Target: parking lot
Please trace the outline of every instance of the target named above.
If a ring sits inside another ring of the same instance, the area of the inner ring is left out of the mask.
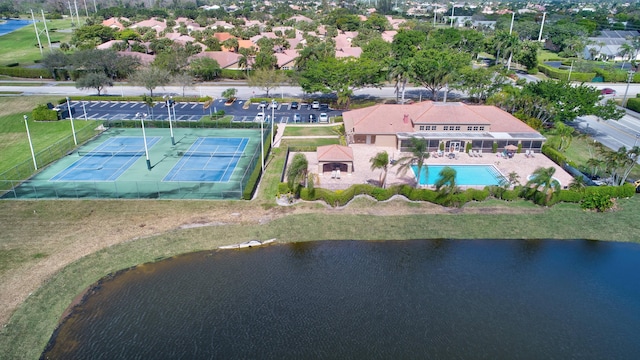
[[[293,102],[289,103],[272,102],[254,103],[247,106],[244,100],[237,100],[230,106],[225,105],[225,99],[217,99],[206,109],[203,103],[195,102],[176,102],[168,108],[166,102],[156,102],[151,109],[144,102],[110,101],[70,101],[74,119],[98,120],[135,120],[141,114],[147,114],[146,120],[154,120],[167,121],[170,116],[178,121],[193,122],[199,121],[203,116],[210,115],[220,110],[224,110],[226,115],[232,115],[234,122],[271,122],[272,118],[278,123],[302,123],[331,122],[333,117],[342,115],[342,111],[330,109],[327,104],[317,102],[311,103],[301,102],[297,103]],[[66,109],[66,104],[61,104],[58,108]]]

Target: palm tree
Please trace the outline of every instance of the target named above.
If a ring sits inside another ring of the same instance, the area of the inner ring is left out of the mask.
[[[630,44],[625,42],[621,45],[620,46],[618,53],[622,58],[623,60],[622,67],[624,70],[624,66],[627,59],[631,60],[631,56],[634,52],[633,46]]]
[[[456,180],[456,170],[452,168],[447,166],[442,169],[439,173],[439,176],[434,185],[436,189],[445,199],[444,205],[449,204],[451,200],[451,196],[457,191]]]
[[[560,151],[564,151],[570,147],[573,138],[573,134],[575,131],[575,129],[569,126],[568,126],[561,122],[557,122],[555,125],[557,135],[561,136],[560,137],[560,143],[558,149]]]
[[[410,62],[406,59],[402,59],[395,61],[391,64],[390,73],[389,75],[391,79],[395,83],[396,101],[397,101],[399,95],[401,95],[402,104],[404,104],[405,96],[405,91],[407,82],[411,75],[412,71]]]
[[[414,164],[417,166],[416,181],[416,188],[420,186],[421,171],[424,166],[428,173],[427,165],[424,165],[424,161],[429,158],[428,145],[426,140],[412,137],[410,141],[410,148],[411,155],[406,156],[401,158],[397,160],[398,169],[398,173],[403,176]]]
[[[389,162],[389,154],[385,151],[377,153],[374,157],[370,158],[371,168],[372,171],[378,169],[382,170],[380,177],[379,184],[380,187],[385,188],[385,185],[388,168]]]
[[[548,202],[554,192],[560,190],[560,183],[552,176],[555,174],[556,168],[554,167],[544,168],[540,167],[535,170],[531,178],[526,184],[527,188],[532,185],[535,190],[542,188],[542,192],[547,195],[546,202]]]
[[[305,155],[301,153],[296,153],[293,158],[287,170],[287,181],[289,189],[293,190],[298,195],[300,190],[301,185],[305,185],[307,177],[308,162]]]

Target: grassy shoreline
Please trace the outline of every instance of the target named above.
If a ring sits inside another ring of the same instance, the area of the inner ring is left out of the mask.
[[[619,200],[617,211],[603,214],[583,211],[574,205],[560,204],[551,208],[540,208],[524,202],[472,204],[462,209],[447,209],[397,200],[382,204],[375,204],[372,200],[360,198],[345,208],[328,210],[315,204],[301,204],[285,208],[275,207],[265,211],[259,203],[222,203],[221,207],[238,208],[242,218],[247,212],[262,213],[260,219],[253,218],[223,225],[205,219],[155,234],[126,240],[91,253],[69,264],[50,278],[23,302],[0,333],[1,359],[38,358],[62,315],[75,298],[92,284],[107,275],[139,264],[156,261],[180,254],[205,250],[213,250],[222,245],[253,239],[277,238],[278,243],[325,240],[392,240],[448,238],[453,239],[594,239],[617,241],[640,242],[640,230],[635,219],[640,208],[640,197]],[[55,208],[70,205],[74,207],[73,214],[94,213],[94,221],[108,224],[124,214],[113,214],[113,209],[123,208],[131,205],[131,201],[110,201],[102,211],[95,201],[59,202],[2,202],[3,213],[10,209],[16,221],[9,225],[8,236],[29,235],[38,230],[25,228],[25,224],[32,224],[30,210],[36,205]],[[192,212],[196,213],[219,206],[217,202],[150,202],[136,202],[137,210],[154,214],[165,211],[168,207],[193,208]],[[53,227],[62,226],[68,214],[47,214],[47,221]],[[373,210],[386,208],[406,215],[375,214]],[[269,221],[263,221],[265,213],[273,216]],[[80,240],[86,234],[76,234]]]

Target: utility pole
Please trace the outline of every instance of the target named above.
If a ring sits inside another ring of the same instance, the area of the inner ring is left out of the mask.
[[[538,42],[541,42],[542,37],[542,33],[544,25],[545,18],[546,16],[546,12],[543,12],[543,16],[541,25],[539,33]]]
[[[46,19],[44,13],[44,12],[41,8],[42,19],[43,17],[43,22],[45,33],[47,37],[50,52],[53,52],[50,38],[48,30],[46,23]]]
[[[39,31],[36,24],[33,12],[33,10],[31,10],[32,20],[34,27],[38,43],[39,49],[41,53],[42,56],[43,54],[43,52],[39,34]]]

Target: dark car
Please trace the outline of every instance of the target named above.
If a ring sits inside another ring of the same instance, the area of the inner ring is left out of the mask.
[[[604,88],[602,89],[601,90],[601,95],[611,95],[615,96],[616,95],[616,91],[614,89],[608,88]]]
[[[319,107],[320,110],[328,110],[329,108],[329,104],[323,103],[321,103]]]
[[[318,118],[317,115],[314,114],[310,114],[309,117],[309,122],[311,123],[315,123],[313,122],[317,123],[318,122]]]
[[[298,109],[299,105],[299,103],[295,101],[294,101],[292,102],[291,103],[291,109]]]

